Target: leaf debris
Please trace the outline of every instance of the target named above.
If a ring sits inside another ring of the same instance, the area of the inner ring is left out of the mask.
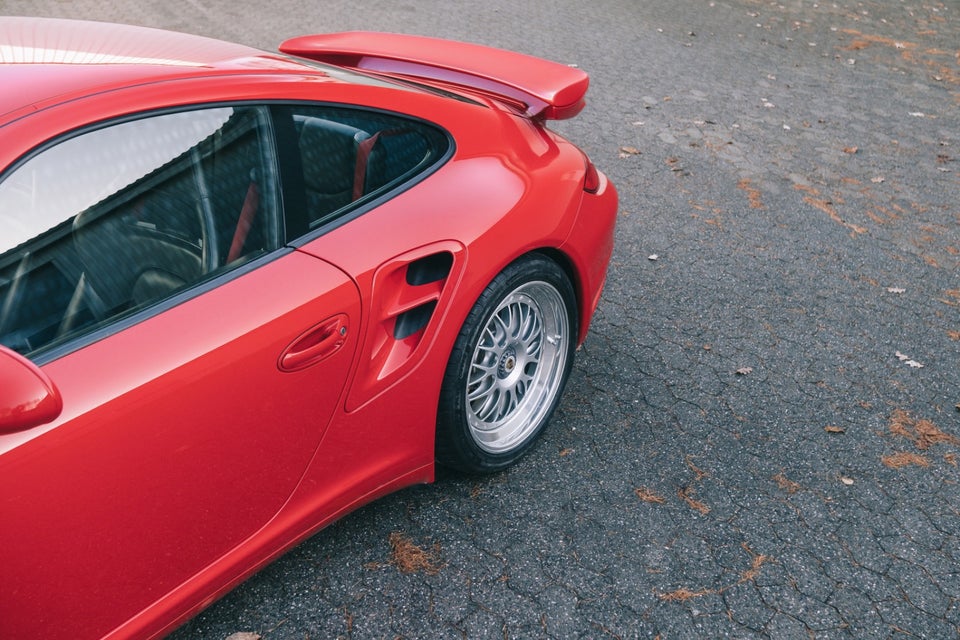
[[[801,485],[788,479],[782,472],[772,477],[772,478],[777,484],[779,488],[790,494],[793,494],[802,489]]]
[[[419,572],[423,572],[429,575],[436,575],[444,566],[440,559],[440,544],[436,542],[430,550],[425,550],[417,545],[407,536],[399,532],[392,532],[388,538],[391,549],[391,555],[390,562],[402,573],[407,574]]]
[[[742,548],[751,556],[751,565],[741,573],[737,581],[714,589],[709,588],[694,590],[683,587],[671,592],[658,594],[659,599],[666,602],[685,602],[695,598],[711,595],[721,595],[730,589],[748,582],[755,581],[760,572],[762,566],[772,561],[772,558],[766,555],[754,553],[746,543],[741,543]]]
[[[634,492],[641,501],[649,503],[664,504],[665,500],[663,497],[654,491],[642,486],[634,489]]]
[[[915,419],[907,412],[901,409],[897,409],[891,414],[889,426],[890,432],[895,435],[905,438],[911,441],[917,449],[925,450],[936,444],[945,444],[960,445],[960,438],[944,432],[937,427],[932,421],[925,419]]]
[[[914,360],[909,356],[904,354],[899,351],[895,351],[895,356],[902,362],[903,362],[912,368],[923,368],[924,365]]]
[[[882,463],[886,466],[895,469],[899,469],[906,466],[913,465],[924,467],[929,467],[929,462],[924,456],[910,452],[899,452],[882,458]]]

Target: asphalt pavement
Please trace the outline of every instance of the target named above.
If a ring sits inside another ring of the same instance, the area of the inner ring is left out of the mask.
[[[198,33],[268,48],[295,34],[355,29],[390,30],[481,42],[578,65],[592,75],[588,108],[558,129],[584,148],[621,190],[617,244],[604,297],[556,418],[533,453],[508,472],[483,478],[453,476],[382,499],[324,530],[245,583],[172,636],[222,640],[242,631],[270,640],[292,638],[960,638],[960,120],[960,4],[933,0],[717,0],[553,2],[335,1],[116,3],[0,0],[0,12],[122,21]]]

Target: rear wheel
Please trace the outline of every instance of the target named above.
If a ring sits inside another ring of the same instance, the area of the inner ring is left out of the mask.
[[[512,263],[488,285],[469,314],[457,339],[446,370],[441,392],[437,428],[437,460],[444,465],[471,472],[493,472],[509,466],[528,451],[556,408],[571,368],[577,332],[577,317],[574,290],[567,275],[555,262],[544,256],[533,254]]]

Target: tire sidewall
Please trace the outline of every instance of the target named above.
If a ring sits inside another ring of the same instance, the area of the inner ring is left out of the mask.
[[[480,295],[464,322],[449,359],[442,383],[438,409],[436,441],[436,457],[440,464],[468,472],[487,473],[498,471],[511,465],[530,450],[551,418],[561,398],[572,367],[578,332],[578,318],[575,292],[568,276],[556,262],[543,255],[531,254],[511,263],[493,279]],[[514,291],[528,282],[544,281],[556,289],[563,301],[567,316],[569,336],[566,342],[567,351],[559,383],[549,406],[536,427],[521,441],[507,451],[494,453],[482,448],[477,444],[467,420],[466,385],[474,354],[482,334],[499,306]]]

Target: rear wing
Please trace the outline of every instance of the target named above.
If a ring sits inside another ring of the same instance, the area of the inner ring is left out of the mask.
[[[526,117],[557,120],[571,118],[582,110],[589,81],[587,74],[579,69],[536,57],[480,45],[420,36],[369,32],[345,32],[302,36],[285,41],[278,47],[281,52],[344,67],[440,82],[456,85],[520,105]]]

